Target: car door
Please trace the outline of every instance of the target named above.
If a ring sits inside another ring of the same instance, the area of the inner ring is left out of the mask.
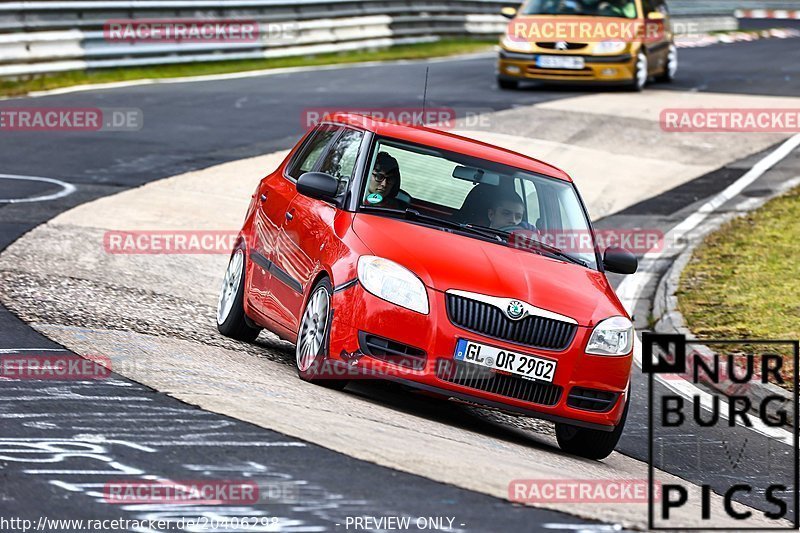
[[[303,296],[308,289],[314,275],[318,272],[321,256],[331,237],[333,223],[337,210],[333,204],[298,194],[289,205],[277,251],[276,269],[286,274],[286,282],[282,284],[274,282],[275,296],[283,306],[280,316],[288,319],[286,326],[293,331],[297,331],[304,300]],[[347,191],[353,176],[365,136],[363,131],[351,128],[343,128],[331,144],[314,171],[326,172],[339,180],[339,193],[342,197]]]
[[[277,306],[272,295],[275,289],[276,278],[281,279],[281,272],[276,271],[274,264],[276,254],[281,238],[281,233],[289,204],[296,195],[296,177],[314,168],[329,144],[337,133],[339,129],[329,126],[320,126],[309,136],[294,158],[289,164],[285,172],[276,172],[262,180],[259,190],[258,206],[256,210],[254,227],[255,233],[253,247],[251,251],[251,259],[254,264],[251,286],[251,292],[265,316],[274,319]]]

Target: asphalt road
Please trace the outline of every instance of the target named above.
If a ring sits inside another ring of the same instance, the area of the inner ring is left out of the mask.
[[[480,531],[513,529],[551,522],[579,523],[572,517],[526,508],[371,465],[255,427],[185,406],[167,396],[120,378],[100,389],[83,384],[52,382],[7,383],[0,387],[3,446],[17,450],[18,439],[71,440],[75,446],[103,445],[103,451],[95,454],[150,475],[173,478],[201,471],[186,465],[223,467],[226,475],[270,479],[266,471],[313,488],[316,500],[308,506],[280,504],[256,506],[261,515],[278,514],[295,523],[299,532],[331,528],[347,515],[455,516],[462,529]],[[182,172],[290,147],[305,128],[302,119],[303,109],[322,107],[419,107],[426,63],[413,63],[317,71],[220,81],[130,87],[1,102],[0,106],[137,108],[143,111],[144,127],[141,131],[112,133],[0,132],[0,173],[57,178],[78,186],[78,192],[56,201],[25,204],[0,204],[0,250],[31,228],[80,203]],[[800,96],[800,48],[795,40],[770,40],[682,50],[682,77],[669,89]],[[92,474],[91,459],[58,466],[59,474],[33,474],[14,452],[0,453],[2,483],[0,506],[3,515],[37,517],[45,514],[61,517],[119,516],[119,512],[98,500],[96,483],[110,474]],[[452,107],[462,114],[477,110],[499,110],[582,94],[582,90],[527,87],[519,91],[501,92],[494,86],[492,58],[431,62],[428,105]],[[0,349],[59,349],[5,311],[0,309]],[[0,179],[0,200],[55,192],[57,187]],[[203,434],[204,444],[179,439],[187,430],[176,422],[183,419],[222,429]],[[623,452],[641,458],[643,442],[635,424],[623,442]],[[724,185],[730,174],[692,192],[699,199]],[[674,191],[652,202],[661,205],[676,201]],[[125,509],[127,516],[139,516],[148,509]],[[669,210],[661,222],[667,224],[676,211]],[[120,442],[97,444],[97,436]]]

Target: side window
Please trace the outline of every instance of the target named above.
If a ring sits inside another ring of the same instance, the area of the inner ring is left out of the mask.
[[[297,179],[304,173],[312,171],[327,147],[331,140],[338,131],[336,127],[324,126],[317,130],[303,148],[301,153],[293,164],[289,174],[292,178]]]
[[[327,173],[335,177],[339,180],[339,191],[340,195],[346,189],[349,182],[352,177],[361,145],[364,135],[361,131],[346,129],[334,144],[325,156],[320,171]]]

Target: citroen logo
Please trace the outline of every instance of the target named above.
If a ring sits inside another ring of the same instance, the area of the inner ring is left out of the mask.
[[[567,42],[563,41],[560,41],[555,43],[555,49],[560,50],[568,50],[569,46]]]
[[[524,308],[523,303],[517,300],[513,300],[507,305],[506,313],[510,319],[515,320],[521,319],[524,313]]]

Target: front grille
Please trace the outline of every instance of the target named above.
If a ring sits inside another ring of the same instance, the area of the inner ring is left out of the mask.
[[[362,332],[359,332],[359,339],[360,349],[363,353],[390,363],[402,366],[406,366],[414,370],[420,370],[424,369],[427,357],[425,351],[393,340]]]
[[[451,294],[446,294],[446,306],[449,319],[454,325],[483,335],[517,344],[543,349],[561,351],[567,348],[572,341],[577,330],[577,325],[552,319],[535,316],[530,316],[517,321],[512,321],[499,308],[483,302]]]
[[[440,359],[437,363],[436,373],[438,378],[447,382],[544,406],[552,406],[558,403],[562,392],[562,387],[552,384],[523,379],[517,376],[496,373],[486,367],[456,360]]]
[[[586,48],[589,45],[585,43],[566,43],[567,46],[567,50],[577,50]],[[557,49],[555,42],[537,42],[536,45],[541,48],[553,50]]]
[[[526,70],[527,73],[539,77],[546,77],[546,76],[562,78],[566,77],[577,78],[593,78],[594,74],[593,70],[589,68],[585,68],[581,70],[565,69],[561,69],[539,68],[535,66],[529,66]]]
[[[616,402],[618,394],[611,392],[591,389],[579,388],[573,388],[569,394],[567,402],[568,406],[578,409],[599,412],[605,412],[610,410]]]

